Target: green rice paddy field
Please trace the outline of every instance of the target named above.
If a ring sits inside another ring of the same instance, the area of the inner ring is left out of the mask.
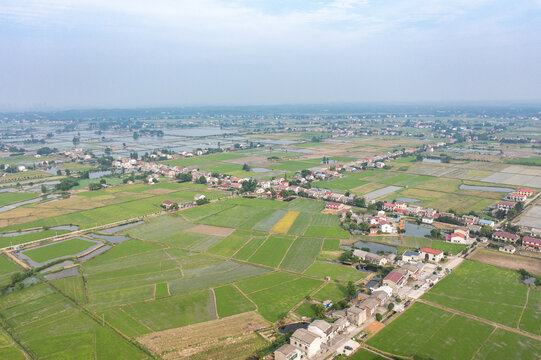
[[[540,334],[539,320],[541,292],[537,289],[520,284],[517,272],[471,261],[466,261],[450,275],[441,281],[422,297],[423,302],[417,302],[373,337],[368,340],[367,344],[384,352],[401,356],[416,356],[424,358],[446,359],[538,359],[541,355],[541,342],[531,337],[514,333],[466,316],[461,316],[437,307],[439,305],[514,328],[518,328],[536,336]],[[528,302],[525,297],[529,290]]]
[[[237,198],[147,219],[145,223],[120,231],[132,239],[114,246],[103,254],[78,265],[80,275],[38,284],[0,299],[19,297],[31,305],[37,296],[44,305],[50,303],[51,309],[44,308],[31,317],[33,322],[38,314],[50,317],[50,321],[62,322],[67,313],[66,306],[71,307],[78,318],[84,318],[83,324],[96,323],[92,328],[95,334],[79,333],[81,348],[73,353],[80,358],[91,356],[101,358],[90,351],[102,351],[99,342],[94,350],[86,347],[91,335],[100,341],[102,333],[113,329],[131,339],[153,332],[180,327],[255,310],[267,320],[274,322],[302,302],[307,296],[331,298],[336,301],[344,299],[345,282],[360,280],[366,275],[350,267],[316,260],[323,248],[335,251],[338,247],[339,239],[325,237],[325,230],[331,233],[340,229],[335,215],[321,215],[322,203],[305,199],[283,202],[242,199]],[[93,244],[78,237],[67,241],[24,251],[28,256],[37,261],[44,261],[62,255],[73,255]],[[28,336],[28,347],[41,357],[68,356],[58,351],[54,342],[42,348],[40,342],[48,339],[45,335],[21,330],[21,338]],[[290,210],[301,211],[295,234],[275,234],[267,232]],[[0,260],[0,280],[7,283],[11,274],[19,268],[5,257]],[[17,334],[17,325],[8,312],[9,306],[0,309],[8,320],[7,326]],[[311,226],[323,229],[313,237],[304,235]],[[221,236],[216,230],[202,225],[227,227]],[[127,343],[137,354],[144,358],[147,354]],[[140,187],[132,187],[133,193],[148,191]],[[35,291],[44,292],[43,296],[34,295]],[[325,282],[325,276],[330,276],[333,281]]]
[[[131,340],[149,333],[213,320],[255,310],[270,322],[275,322],[299,304],[298,314],[311,314],[310,305],[302,303],[306,298],[339,301],[346,296],[345,286],[348,281],[360,281],[367,275],[353,268],[320,260],[320,254],[337,252],[341,238],[349,238],[349,234],[342,230],[335,215],[322,214],[323,203],[306,199],[297,199],[290,202],[234,198],[170,214],[149,218],[143,224],[123,230],[121,234],[127,235],[132,239],[115,245],[105,253],[78,265],[80,276],[45,282],[0,298],[0,312],[13,335],[37,357],[68,357],[59,344],[77,337],[75,354],[80,358],[109,356],[101,341],[119,342],[118,349],[127,348],[131,358],[146,357],[146,353],[123,339],[104,335],[115,330]],[[105,206],[106,211],[120,211],[117,206],[130,206],[142,201],[149,203],[148,211],[166,198],[189,199],[197,189],[180,190],[171,185],[165,185],[155,190],[163,195],[148,194],[148,187],[134,186],[121,191],[101,191],[101,195],[88,195],[91,200],[105,196],[116,201],[132,197],[137,199]],[[484,298],[506,295],[506,300],[494,307],[491,319],[516,326],[518,321],[517,314],[525,302],[525,293],[512,285],[512,275],[508,280],[482,293]],[[61,255],[71,255],[84,250],[92,243],[76,238],[68,241],[26,251],[27,255],[39,262]],[[468,326],[487,338],[493,330],[456,316],[449,324],[449,332],[443,327],[441,337],[450,336],[457,327]],[[536,332],[538,314],[536,292],[525,310],[529,316],[520,322],[521,328]],[[459,276],[471,266],[467,262],[452,275],[436,286],[425,298],[449,306],[439,288],[445,289],[448,279]],[[301,211],[287,234],[272,234],[271,230],[289,210]],[[51,336],[21,327],[29,321],[51,322],[59,338],[48,341]],[[0,281],[6,283],[18,267],[6,258],[0,258]],[[437,243],[428,239],[403,237],[398,246],[417,247]],[[469,341],[473,344],[464,347],[463,352],[469,354],[473,351],[477,340],[457,338],[456,342]],[[108,216],[101,207],[59,217],[81,215],[102,211],[101,216]],[[62,327],[65,317],[81,326],[71,331]],[[486,316],[482,309],[490,307],[488,303],[472,308],[476,315]],[[22,311],[16,310],[17,302],[37,305]],[[14,309],[1,303],[12,297]],[[92,220],[78,220],[82,227],[89,226]],[[400,354],[414,354],[415,349],[405,349]],[[435,356],[428,346],[426,355]],[[489,275],[505,279],[500,273]],[[218,226],[224,231],[204,225]],[[463,292],[463,297],[468,298],[468,292]],[[472,290],[480,284],[471,284]]]

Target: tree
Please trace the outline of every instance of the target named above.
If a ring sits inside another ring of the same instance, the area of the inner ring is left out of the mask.
[[[419,161],[423,161],[423,156],[420,154],[419,153],[416,157],[416,160]]]
[[[207,182],[207,181],[205,176],[201,175],[196,181],[196,183],[201,184],[206,184]]]
[[[241,189],[242,192],[254,192],[257,186],[257,180],[253,179],[252,179],[242,182]]]
[[[55,187],[58,190],[63,191],[67,191],[73,187],[78,185],[79,184],[77,180],[71,177],[67,177],[67,178],[62,179],[59,184],[56,184]]]
[[[378,313],[376,315],[376,319],[377,321],[381,321],[383,317],[382,314]]]
[[[316,316],[316,317],[321,318],[325,318],[326,316],[326,308],[321,304],[313,304],[313,309]]]
[[[481,236],[489,238],[491,237],[493,232],[493,228],[492,227],[487,225],[483,225],[481,228],[480,232]]]
[[[442,238],[442,235],[440,230],[435,228],[433,229],[431,229],[430,234],[431,237],[435,239],[439,239]]]
[[[47,189],[46,185],[42,184],[44,185],[41,185],[41,193],[43,194],[47,193]]]
[[[204,197],[206,198],[203,198],[196,200],[196,204],[198,205],[202,205],[206,204],[210,202],[208,198]]]
[[[192,173],[188,172],[189,173],[179,173],[175,175],[175,178],[179,180],[181,181],[179,182],[188,182],[192,181],[193,178]]]
[[[136,140],[139,138],[139,133],[135,132],[133,132],[133,139]]]
[[[352,281],[349,281],[347,284],[347,294],[350,296],[354,296],[356,292],[356,290],[355,286]]]
[[[96,191],[102,189],[102,185],[98,183],[91,183],[88,185],[89,191]]]
[[[80,143],[80,138],[76,136],[72,139],[72,142],[75,147],[76,146]]]
[[[280,196],[283,196],[281,197],[286,198],[290,196],[290,192],[287,190],[281,190],[280,192]]]
[[[366,232],[370,231],[370,224],[367,222],[362,222],[359,227],[361,231]]]
[[[245,171],[249,172],[251,169],[249,165],[245,163],[246,164],[243,164],[242,170]]]
[[[388,310],[391,311],[394,309],[394,303],[389,303],[388,306]]]
[[[303,169],[302,171],[301,169],[301,176],[304,178],[312,174],[312,171],[311,171],[307,169]]]
[[[57,151],[57,149],[55,148],[43,147],[37,150],[37,154],[42,155],[48,155]]]
[[[353,251],[344,251],[339,257],[339,261],[348,263],[349,262],[353,262],[354,258],[353,253]]]
[[[89,171],[83,171],[80,176],[81,179],[89,179]]]

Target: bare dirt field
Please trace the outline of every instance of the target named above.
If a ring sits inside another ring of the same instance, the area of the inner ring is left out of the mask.
[[[243,165],[241,164],[247,164],[251,166],[260,167],[272,166],[273,162],[269,161],[266,156],[248,156],[250,157],[245,157],[241,158],[228,160],[229,161],[226,162]]]
[[[515,270],[523,268],[529,272],[536,274],[541,274],[541,260],[523,256],[507,254],[493,250],[483,249],[480,248],[474,251],[468,258],[470,260],[474,260],[483,263]]]
[[[166,194],[177,191],[177,190],[172,189],[158,188],[154,188],[156,189],[152,189],[144,191],[144,193],[148,194],[159,195]]]
[[[386,326],[380,322],[376,321],[373,321],[372,323],[367,326],[365,330],[370,333],[373,334],[377,333],[378,332]]]
[[[224,237],[229,235],[235,231],[235,229],[229,228],[221,227],[206,225],[197,225],[186,230],[193,233],[208,235],[216,236],[220,236]]]
[[[161,355],[164,359],[186,359],[194,357],[198,354],[210,352],[216,352],[212,349],[220,348],[229,343],[240,343],[256,335],[255,330],[268,326],[268,322],[255,312],[250,312],[229,317],[169,330],[148,334],[136,339],[153,353]]]

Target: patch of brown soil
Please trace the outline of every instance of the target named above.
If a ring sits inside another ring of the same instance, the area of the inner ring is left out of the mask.
[[[206,225],[197,225],[195,226],[190,228],[185,231],[200,234],[216,236],[220,236],[224,237],[229,235],[235,231],[235,229],[229,228],[221,227]]]
[[[491,265],[502,267],[514,270],[518,270],[522,268],[534,274],[541,274],[541,259],[532,258],[518,255],[513,255],[504,253],[497,251],[479,248],[472,253],[468,258],[468,259]]]
[[[382,323],[377,321],[373,321],[372,323],[367,326],[365,330],[370,333],[374,334],[378,332],[386,326]]]
[[[177,359],[184,358],[188,358],[192,355],[206,351],[211,348],[215,347],[219,342],[224,344],[228,341],[241,335],[252,335],[258,329],[268,326],[268,322],[255,312],[245,313],[211,321],[163,331],[151,333],[137,338],[138,342],[154,353],[161,355],[170,354],[166,358]]]

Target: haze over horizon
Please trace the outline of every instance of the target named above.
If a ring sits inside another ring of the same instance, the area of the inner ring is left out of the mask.
[[[439,0],[429,2],[417,0],[380,2],[366,0],[294,1],[239,0],[233,1],[205,0],[194,1],[91,0],[5,0],[0,5],[0,47],[6,51],[0,59],[0,110],[48,108],[173,106],[192,105],[253,105],[314,103],[506,101],[511,102],[540,102],[541,95],[541,0],[530,0],[517,2],[478,0],[448,2]]]

